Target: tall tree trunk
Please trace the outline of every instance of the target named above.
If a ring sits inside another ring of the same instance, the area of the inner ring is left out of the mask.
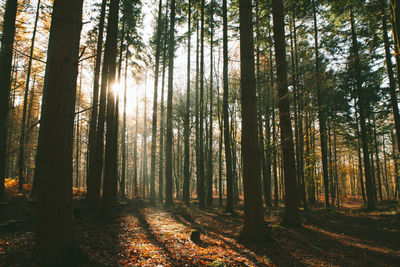
[[[200,23],[201,21],[200,32],[200,69],[199,74],[200,78],[199,107],[200,112],[199,119],[199,165],[198,184],[199,182],[198,188],[198,192],[199,204],[200,208],[205,208],[205,192],[204,181],[205,177],[204,170],[204,37],[204,18],[205,0],[201,0],[201,16]]]
[[[166,174],[165,172],[166,180],[166,187],[165,204],[167,207],[173,205],[173,199],[172,192],[173,188],[172,171],[172,149],[173,143],[172,120],[172,111],[173,89],[173,76],[175,41],[175,0],[171,0],[170,8],[171,12],[170,26],[169,33],[169,47],[168,55],[169,59],[168,74],[168,86],[167,109],[167,117],[166,146],[165,150],[166,162]]]
[[[162,24],[161,20],[162,14],[162,0],[159,0],[158,15],[157,23],[156,44],[155,59],[154,82],[153,110],[152,121],[152,139],[151,154],[150,189],[150,202],[155,204],[155,178],[156,172],[155,168],[156,162],[156,141],[157,119],[157,111],[158,103],[157,105],[158,95],[159,71],[159,65],[160,58],[161,44]]]
[[[363,153],[364,167],[366,181],[367,203],[367,210],[375,210],[376,206],[375,206],[373,186],[373,178],[371,174],[369,155],[369,150],[367,132],[365,109],[366,108],[365,95],[362,85],[361,77],[360,62],[357,37],[355,28],[354,23],[354,16],[352,6],[350,10],[351,22],[352,44],[352,49],[355,67],[356,85],[357,92],[358,98],[358,103],[360,119],[361,133],[362,149]]]
[[[318,29],[317,22],[316,5],[315,0],[313,0],[313,7],[314,29],[315,55],[315,73],[317,89],[318,114],[319,122],[320,135],[321,153],[322,161],[323,177],[325,193],[325,206],[329,208],[329,181],[328,170],[327,149],[326,122],[325,109],[324,97],[320,83],[321,80],[320,75],[319,45],[318,42]]]
[[[23,188],[23,183],[25,182],[24,175],[23,170],[24,172],[24,151],[26,138],[25,133],[26,122],[27,104],[28,99],[29,87],[31,73],[32,61],[34,49],[36,32],[37,28],[37,24],[40,11],[40,0],[38,0],[35,19],[33,32],[32,34],[30,50],[28,63],[27,70],[27,75],[26,79],[24,96],[23,103],[22,119],[21,124],[21,128],[19,144],[19,191],[21,192]]]
[[[0,52],[0,70],[1,68],[0,77],[0,198],[4,197],[4,187],[6,164],[6,154],[7,146],[6,142],[7,138],[7,121],[9,110],[9,102],[11,82],[11,75],[15,29],[15,24],[18,1],[16,0],[6,0],[2,30],[3,28]]]
[[[279,104],[279,111],[281,134],[281,142],[283,157],[285,184],[285,211],[282,224],[294,227],[299,227],[301,223],[298,207],[298,197],[296,175],[294,152],[293,134],[291,126],[289,96],[287,78],[287,68],[285,46],[284,19],[284,8],[282,0],[272,0],[274,39],[277,69]]]
[[[126,121],[127,117],[126,115],[127,93],[127,86],[128,64],[128,45],[126,48],[125,58],[124,89],[124,100],[123,104],[124,108],[123,113],[123,119],[121,133],[121,150],[122,158],[121,175],[120,188],[121,198],[125,200],[126,194],[126,179],[127,151],[126,147],[127,147],[127,140],[126,134],[127,136]]]
[[[359,177],[361,190],[362,196],[364,203],[366,203],[365,189],[364,182],[363,172],[362,163],[362,158],[360,144],[360,139],[359,124],[356,100],[356,98],[354,98],[355,117],[356,121],[356,126],[357,146],[358,159],[359,173]]]
[[[137,96],[136,103],[136,112],[135,129],[134,148],[134,170],[133,185],[134,197],[137,198],[138,198],[139,194],[138,185],[138,158],[137,151],[138,131],[138,98]]]
[[[377,135],[376,124],[376,120],[374,117],[373,124],[373,135],[374,141],[373,141],[375,148],[376,165],[376,169],[378,184],[378,190],[380,201],[382,201],[383,200],[382,191],[381,172],[380,171],[381,168],[380,163],[379,153]]]
[[[145,86],[144,105],[143,126],[143,155],[142,157],[143,167],[142,171],[143,175],[142,174],[143,199],[146,199],[147,195],[146,192],[148,181],[148,169],[147,164],[148,160],[147,156],[147,74],[146,72],[145,79]]]
[[[78,260],[76,255],[71,255],[75,251],[73,239],[72,188],[72,174],[73,132],[76,86],[78,67],[80,33],[82,25],[82,7],[83,1],[79,0],[64,1],[60,0],[55,0],[53,6],[52,21],[50,31],[45,82],[47,97],[43,110],[41,125],[42,138],[47,142],[42,142],[39,148],[41,156],[39,162],[40,173],[38,203],[37,246],[38,264],[48,266],[55,266],[59,264],[75,265],[73,260]]]
[[[207,206],[213,206],[213,183],[212,185],[213,177],[213,148],[212,144],[213,138],[213,70],[214,66],[213,57],[213,36],[214,32],[213,22],[214,24],[213,17],[213,0],[211,0],[210,5],[211,5],[210,24],[210,80],[209,105],[209,139],[207,173]]]
[[[116,203],[116,194],[115,190],[117,186],[117,178],[115,175],[117,160],[115,153],[116,148],[115,137],[115,130],[118,126],[115,120],[116,112],[116,93],[112,91],[115,85],[117,48],[118,34],[118,24],[119,0],[111,0],[108,20],[106,44],[105,45],[105,57],[104,61],[108,60],[108,74],[107,85],[108,89],[107,94],[107,105],[106,122],[107,126],[106,131],[106,139],[104,165],[103,194],[102,197],[102,208],[101,213],[103,217],[111,217],[113,208]]]
[[[190,162],[190,150],[189,146],[190,134],[190,128],[189,130],[190,124],[190,91],[191,87],[190,85],[191,79],[190,81],[191,61],[191,25],[191,0],[188,0],[188,43],[187,66],[187,80],[186,103],[186,107],[184,123],[184,171],[183,194],[183,200],[186,205],[190,203]]]
[[[89,204],[92,209],[96,209],[99,208],[100,198],[101,176],[102,174],[98,175],[97,166],[97,161],[99,157],[97,149],[99,141],[95,139],[98,137],[97,130],[98,114],[99,82],[102,57],[103,38],[105,19],[106,6],[107,0],[102,0],[100,19],[98,28],[98,37],[96,51],[96,56],[94,77],[93,92],[93,98],[90,121],[89,128],[89,143],[88,147],[89,151],[89,166],[87,180],[87,197]]]
[[[232,158],[229,123],[229,118],[228,95],[229,88],[228,73],[228,36],[227,13],[227,0],[223,0],[223,114],[224,136],[225,162],[226,168],[227,193],[226,212],[233,212],[233,183],[232,162]]]
[[[243,165],[244,204],[244,225],[241,234],[241,238],[247,240],[257,240],[266,236],[266,230],[264,225],[264,221],[261,186],[261,174],[260,157],[257,120],[257,103],[255,71],[253,30],[252,19],[252,0],[243,0],[239,2],[240,30],[240,51],[241,73],[241,100],[242,122],[242,138],[241,142]]]
[[[164,30],[163,34],[164,38],[163,53],[163,61],[162,80],[161,93],[160,116],[160,129],[159,152],[160,150],[159,157],[159,200],[161,204],[163,202],[164,188],[164,150],[164,134],[165,130],[164,123],[165,122],[164,115],[164,91],[165,85],[166,65],[167,51],[168,29],[168,7],[166,13],[166,20],[164,26]],[[167,8],[168,6],[168,0],[167,2]]]

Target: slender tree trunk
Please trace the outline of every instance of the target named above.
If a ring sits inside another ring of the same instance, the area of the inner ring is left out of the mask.
[[[211,10],[211,15],[210,21],[211,19],[210,34],[211,34],[210,39],[210,88],[209,97],[210,101],[209,105],[209,139],[207,173],[207,179],[208,177],[207,186],[207,206],[213,206],[213,187],[212,183],[213,179],[213,148],[212,144],[213,138],[213,66],[214,62],[213,61],[213,36],[214,32],[213,25],[214,21],[213,20],[213,0],[209,3],[212,5]]]
[[[170,5],[171,14],[169,34],[169,49],[168,54],[169,58],[168,75],[168,86],[167,109],[167,121],[166,144],[165,154],[166,158],[166,195],[165,204],[167,207],[173,205],[172,186],[173,188],[172,171],[172,149],[173,143],[172,120],[172,110],[173,88],[173,76],[175,41],[175,0],[171,0],[171,7]]]
[[[282,224],[294,227],[299,227],[301,223],[298,207],[298,197],[296,175],[294,152],[293,134],[291,126],[289,97],[287,81],[287,68],[285,46],[284,19],[284,8],[282,0],[272,0],[273,19],[274,39],[277,68],[278,85],[279,105],[279,110],[281,134],[281,142],[283,157],[285,184],[285,209],[284,218]]]
[[[384,200],[383,199],[382,190],[382,186],[380,168],[380,162],[378,144],[376,126],[376,121],[374,117],[373,126],[373,130],[375,150],[376,164],[377,172],[378,186],[378,190],[380,201]]]
[[[72,178],[73,132],[76,86],[78,67],[80,33],[82,25],[82,9],[83,1],[79,0],[64,1],[60,0],[55,0],[53,4],[52,21],[50,30],[49,45],[45,78],[47,97],[43,110],[41,125],[42,136],[44,140],[39,148],[41,156],[39,162],[40,173],[38,203],[37,248],[38,264],[45,266],[56,266],[61,263],[71,266],[75,265],[73,261],[78,261],[77,255],[73,255],[76,250],[73,240],[72,187]]]
[[[322,161],[323,177],[325,192],[325,206],[329,208],[329,182],[328,169],[327,150],[326,123],[325,108],[325,104],[323,100],[324,95],[320,83],[321,79],[320,78],[320,69],[319,65],[320,65],[319,55],[318,32],[316,6],[315,0],[313,0],[313,7],[314,29],[315,55],[315,61],[316,59],[315,68],[315,73],[317,88],[318,115],[319,121],[320,137],[321,151]]]
[[[25,133],[26,122],[27,104],[28,99],[29,87],[31,73],[32,61],[34,49],[36,32],[38,19],[40,11],[40,0],[38,0],[35,19],[33,32],[32,34],[30,50],[28,63],[27,70],[27,75],[26,79],[24,97],[23,102],[23,106],[21,126],[19,145],[19,191],[21,192],[23,188],[23,183],[25,182],[24,173],[23,174],[24,168],[24,151],[26,138]]]
[[[98,113],[99,83],[102,56],[103,38],[105,19],[106,6],[107,0],[102,0],[101,11],[100,16],[98,37],[96,51],[96,57],[94,77],[93,92],[93,98],[90,121],[89,128],[89,143],[88,147],[89,151],[89,164],[87,180],[87,197],[89,204],[92,209],[96,209],[99,208],[100,198],[101,176],[96,174],[98,174],[97,167],[97,161],[99,157],[97,149],[99,141],[96,139],[98,135],[97,132]],[[105,70],[104,66],[102,70]]]
[[[15,25],[18,1],[16,0],[6,0],[2,30],[2,36],[0,52],[0,70],[1,68],[0,77],[0,198],[4,197],[4,187],[6,164],[6,154],[7,146],[6,142],[7,138],[7,121],[9,110],[9,102],[11,83],[11,77],[13,50],[15,31]]]
[[[127,145],[126,134],[127,136],[126,121],[127,117],[126,115],[127,93],[127,86],[128,64],[128,45],[126,48],[125,58],[125,62],[124,93],[124,100],[123,104],[124,108],[123,115],[123,119],[121,133],[121,150],[122,156],[121,177],[120,188],[121,198],[124,199],[126,198],[126,175],[127,169],[126,171],[127,159],[127,148],[126,150]]]
[[[232,158],[229,123],[229,118],[228,95],[229,88],[228,77],[228,36],[227,13],[227,0],[223,0],[223,114],[224,136],[225,162],[226,168],[227,193],[226,212],[233,212],[233,183],[232,162]]]
[[[134,193],[134,197],[137,198],[139,197],[138,182],[138,155],[137,151],[138,127],[138,98],[137,96],[136,103],[136,112],[135,129],[134,148],[134,175],[133,179]]]
[[[371,173],[369,157],[369,150],[367,133],[366,118],[365,112],[366,105],[365,98],[362,86],[359,54],[357,37],[354,24],[354,18],[352,6],[350,10],[351,22],[352,44],[352,48],[355,66],[356,84],[358,99],[358,103],[360,119],[361,133],[362,148],[363,152],[364,168],[366,181],[367,203],[367,210],[375,210],[376,206],[375,206],[373,186],[373,178]]]
[[[118,126],[115,120],[116,108],[116,96],[114,91],[113,93],[113,88],[115,85],[117,48],[118,28],[119,0],[111,0],[108,20],[106,44],[105,47],[105,57],[104,61],[108,60],[108,73],[107,86],[108,89],[107,94],[107,108],[106,121],[107,125],[106,132],[106,139],[104,165],[103,194],[102,197],[102,208],[101,213],[103,217],[110,217],[112,214],[112,210],[116,202],[116,194],[115,190],[117,183],[115,173],[117,161],[115,153],[116,145],[114,140],[115,136],[115,130]],[[103,76],[104,74],[104,68],[103,70]]]
[[[164,26],[164,34],[163,32],[164,37],[163,58],[162,84],[161,88],[160,121],[160,139],[159,152],[160,150],[159,157],[159,199],[160,203],[163,203],[164,187],[164,134],[165,130],[164,123],[165,122],[164,115],[164,94],[165,82],[167,50],[168,30],[168,7],[166,13],[166,20]],[[167,2],[167,8],[168,6],[168,0]]]
[[[145,79],[145,86],[144,105],[143,126],[143,154],[142,159],[143,165],[142,173],[143,173],[142,178],[143,184],[142,182],[143,192],[143,199],[146,199],[147,195],[146,192],[148,181],[148,168],[147,164],[148,160],[147,149],[147,74],[146,72]]]
[[[355,118],[356,120],[356,126],[357,144],[358,162],[359,168],[359,172],[360,184],[362,196],[364,203],[366,203],[365,189],[364,184],[363,170],[362,165],[362,158],[360,144],[359,122],[358,118],[358,114],[356,100],[354,97]]]
[[[157,23],[156,44],[155,59],[154,82],[153,110],[152,121],[152,139],[151,154],[150,189],[150,202],[155,204],[155,194],[156,196],[155,187],[155,180],[156,172],[155,168],[156,162],[156,141],[157,119],[157,111],[158,103],[157,105],[158,95],[159,71],[159,66],[161,46],[162,24],[161,20],[162,14],[162,0],[159,0],[158,15]]]
[[[201,21],[200,32],[200,70],[199,74],[200,78],[199,107],[200,112],[199,119],[199,168],[198,181],[199,185],[198,188],[198,192],[199,204],[200,208],[205,208],[205,193],[204,180],[205,176],[204,171],[204,138],[204,38],[205,40],[204,33],[204,18],[205,0],[201,0],[201,16],[200,23]]]
[[[190,190],[189,192],[190,184],[190,150],[189,146],[190,134],[190,100],[191,102],[190,91],[191,87],[190,85],[191,79],[190,81],[191,63],[191,0],[188,0],[188,43],[187,66],[187,80],[186,103],[186,107],[184,123],[184,171],[183,194],[183,200],[186,204],[190,204]]]

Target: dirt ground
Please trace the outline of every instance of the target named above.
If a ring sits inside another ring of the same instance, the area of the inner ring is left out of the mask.
[[[302,212],[303,220],[303,227],[299,229],[289,229],[278,225],[284,208],[265,210],[265,217],[272,240],[268,242],[254,244],[237,242],[242,225],[242,212],[239,207],[234,215],[225,213],[223,208],[214,208],[201,210],[194,205],[188,207],[178,202],[172,209],[165,209],[160,205],[151,206],[141,201],[129,201],[117,207],[115,219],[105,222],[94,214],[87,211],[85,201],[79,200],[74,202],[75,238],[88,260],[82,266],[400,266],[400,230],[399,203],[393,201],[381,203],[378,210],[374,212],[366,212],[360,207],[361,201],[353,199],[345,199],[343,208],[329,209],[314,206],[306,213]],[[16,195],[0,205],[0,266],[33,266],[32,255],[34,250],[35,212],[35,204],[27,202],[24,197]],[[201,232],[201,242],[194,243],[189,238],[194,229]]]

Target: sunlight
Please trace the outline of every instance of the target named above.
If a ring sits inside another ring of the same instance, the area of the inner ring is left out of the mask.
[[[117,97],[123,97],[124,93],[124,86],[120,83],[115,82],[112,86],[112,90],[113,94]]]

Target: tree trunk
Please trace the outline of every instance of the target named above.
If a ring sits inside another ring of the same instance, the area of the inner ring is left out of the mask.
[[[283,157],[285,184],[285,210],[284,217],[282,224],[294,227],[299,227],[301,223],[298,207],[298,197],[296,175],[294,152],[293,134],[291,126],[289,96],[287,78],[287,68],[285,48],[284,17],[284,8],[282,0],[272,0],[273,19],[274,39],[276,59],[278,83],[279,107],[279,112],[281,132],[281,142]]]
[[[93,92],[93,98],[90,121],[89,128],[89,143],[88,147],[89,151],[89,166],[87,180],[87,197],[89,204],[92,209],[99,209],[100,200],[101,172],[99,176],[97,171],[98,165],[97,161],[99,157],[97,149],[99,141],[96,139],[98,135],[97,133],[98,129],[97,130],[98,115],[99,81],[102,57],[103,38],[105,19],[106,6],[107,0],[102,0],[101,11],[100,16],[98,38],[96,50],[96,57],[94,77]],[[103,99],[105,95],[103,91]],[[105,70],[104,66],[102,70]],[[106,103],[104,101],[103,105]]]
[[[189,0],[188,3],[188,43],[187,66],[187,80],[186,103],[186,107],[184,123],[184,171],[183,194],[183,200],[185,204],[190,204],[190,190],[189,192],[190,184],[190,150],[189,146],[190,134],[190,128],[189,130],[190,124],[190,90],[191,88],[190,84],[191,80],[190,81],[191,63],[191,22],[191,0]]]
[[[200,112],[199,119],[199,165],[198,184],[199,182],[198,189],[198,194],[199,204],[200,208],[205,208],[205,193],[204,180],[205,176],[204,171],[204,160],[205,162],[204,155],[204,37],[204,18],[205,0],[201,0],[201,17],[200,22],[201,20],[200,33],[200,69],[199,74],[200,78],[199,107]]]
[[[244,225],[241,234],[241,238],[247,240],[259,240],[265,238],[266,232],[264,221],[261,186],[261,174],[260,157],[257,120],[257,107],[256,84],[255,73],[254,50],[252,15],[252,0],[243,0],[239,2],[240,30],[240,51],[241,73],[241,100],[242,122],[242,138],[241,142],[243,166],[244,205]]]
[[[160,52],[161,50],[160,43],[162,31],[161,21],[162,13],[162,0],[159,0],[158,15],[157,23],[156,44],[155,59],[154,82],[153,110],[152,121],[152,134],[151,157],[151,162],[150,185],[150,202],[155,203],[155,175],[156,169],[155,171],[156,159],[156,141],[157,119],[157,107],[158,93],[159,71]]]
[[[165,172],[166,180],[166,188],[165,205],[168,207],[173,205],[173,198],[172,194],[173,189],[172,164],[172,149],[173,143],[172,120],[172,111],[173,89],[173,75],[175,42],[175,0],[171,0],[170,8],[171,12],[170,26],[169,33],[169,49],[168,54],[169,58],[168,75],[168,86],[167,109],[167,117],[166,146],[165,150],[166,162],[166,174]]]
[[[125,62],[124,93],[124,100],[123,104],[124,108],[123,115],[123,119],[121,133],[121,149],[122,159],[120,188],[121,198],[125,200],[126,194],[126,179],[127,151],[126,146],[127,148],[126,134],[127,136],[126,121],[127,117],[126,115],[127,93],[127,86],[128,64],[128,45],[126,48],[125,58]]]
[[[214,31],[213,26],[214,20],[213,22],[213,0],[209,3],[212,5],[211,9],[210,28],[210,84],[209,101],[210,99],[209,108],[209,139],[207,173],[207,206],[213,206],[213,183],[212,185],[213,177],[213,145],[212,147],[213,139],[213,67],[214,69],[213,62],[213,37]]]
[[[24,172],[23,174],[24,168],[24,151],[26,138],[25,133],[26,121],[27,105],[29,89],[30,78],[31,74],[32,60],[34,49],[36,32],[38,19],[40,11],[40,0],[38,0],[35,19],[33,32],[31,40],[31,43],[28,64],[27,71],[27,75],[26,79],[24,97],[23,102],[23,106],[21,126],[19,145],[19,191],[22,192],[23,186],[24,181],[25,183]]]
[[[118,33],[118,24],[119,0],[111,0],[110,5],[107,30],[107,35],[105,49],[105,57],[104,61],[106,61],[106,56],[108,63],[108,78],[107,85],[108,89],[107,94],[107,105],[106,122],[107,126],[106,131],[106,139],[104,165],[103,194],[102,197],[102,208],[101,213],[103,217],[111,217],[113,208],[116,203],[116,194],[115,189],[117,185],[117,177],[115,176],[115,172],[117,161],[115,152],[116,148],[115,137],[115,130],[118,126],[115,120],[116,112],[116,93],[112,91],[115,85],[116,65]]]
[[[2,30],[3,28],[0,52],[0,70],[1,68],[0,77],[0,198],[4,197],[4,187],[6,163],[7,137],[7,121],[9,110],[9,103],[11,80],[11,75],[15,29],[15,24],[18,1],[16,0],[6,0],[3,23]]]
[[[367,132],[365,109],[366,107],[365,98],[362,86],[359,54],[357,37],[354,24],[354,18],[352,6],[350,10],[351,22],[352,44],[352,49],[354,60],[355,66],[356,84],[358,99],[358,103],[360,119],[362,148],[363,152],[364,168],[366,181],[367,203],[367,210],[375,210],[376,206],[375,206],[373,186],[373,178],[371,174],[369,155],[369,150]]]
[[[320,63],[319,56],[318,31],[317,23],[316,6],[315,0],[313,0],[313,7],[314,29],[315,55],[315,61],[316,59],[315,68],[315,73],[317,89],[318,114],[319,122],[320,135],[321,153],[322,161],[323,177],[325,192],[325,206],[329,208],[329,180],[328,171],[327,148],[326,123],[325,108],[325,104],[323,100],[324,95],[320,83],[321,80],[320,75],[320,71],[319,67]]]
[[[164,36],[163,59],[162,83],[161,89],[160,120],[160,138],[159,143],[160,141],[159,149],[160,153],[159,154],[159,199],[160,203],[163,203],[164,187],[164,134],[165,130],[164,123],[165,122],[164,115],[164,91],[165,85],[166,63],[167,50],[168,30],[168,7],[166,13],[166,20],[164,26],[164,30],[163,34]]]
[[[233,212],[233,185],[232,162],[232,158],[229,123],[229,118],[228,95],[229,88],[228,73],[228,36],[227,13],[227,0],[223,0],[223,112],[224,142],[225,155],[226,175],[227,189],[227,193],[226,212]]]
[[[82,24],[82,7],[83,1],[79,0],[64,1],[60,0],[55,0],[53,6],[52,20],[50,32],[45,80],[45,85],[47,94],[41,122],[42,138],[47,142],[42,142],[39,148],[41,157],[38,163],[40,171],[38,202],[37,249],[38,262],[40,265],[53,266],[60,264],[74,265],[73,262],[79,260],[73,240],[72,187],[72,176],[73,132],[76,86],[78,70],[79,46],[80,35]]]

